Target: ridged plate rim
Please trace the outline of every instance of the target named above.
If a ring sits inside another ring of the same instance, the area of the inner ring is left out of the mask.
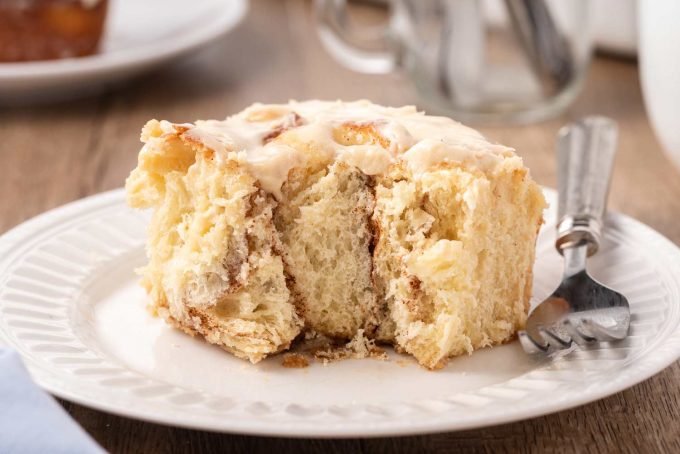
[[[381,408],[361,408],[359,412],[343,407],[310,408],[299,402],[271,406],[253,400],[248,404],[215,401],[214,407],[208,407],[209,399],[199,395],[201,404],[185,404],[193,398],[191,392],[179,389],[173,396],[174,401],[159,406],[158,398],[142,398],[131,393],[135,385],[111,387],[87,381],[76,375],[64,377],[64,371],[35,353],[27,351],[28,344],[15,338],[16,330],[7,324],[6,305],[2,291],[13,274],[6,272],[32,244],[37,233],[70,228],[86,219],[95,220],[117,210],[126,210],[123,189],[118,189],[79,200],[49,211],[25,222],[0,236],[0,341],[17,349],[37,383],[53,395],[99,410],[152,422],[212,431],[295,437],[363,437],[418,434],[469,429],[511,422],[547,414],[589,403],[638,384],[672,364],[680,357],[680,317],[677,305],[680,292],[680,248],[649,227],[625,215],[610,212],[607,219],[609,235],[616,241],[635,241],[646,260],[655,260],[665,287],[658,290],[669,297],[669,314],[658,334],[641,349],[653,351],[630,360],[624,358],[608,371],[617,373],[590,383],[568,381],[551,400],[535,398],[531,399],[513,397],[512,388],[493,385],[474,392],[455,395],[452,401],[426,402],[422,405],[400,402]],[[482,399],[500,402],[495,411],[482,411],[476,401]],[[73,347],[84,351],[78,353],[95,359],[104,354],[91,348]],[[546,188],[546,197],[554,205],[555,191]],[[130,216],[144,219],[145,215],[130,211]],[[547,248],[550,243],[543,241],[538,250]],[[549,211],[547,217],[554,216],[553,211]]]

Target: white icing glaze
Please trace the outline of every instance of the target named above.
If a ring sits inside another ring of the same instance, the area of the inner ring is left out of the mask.
[[[502,162],[504,158],[510,157],[506,153],[511,152],[508,148],[497,145],[491,145],[483,139],[472,137],[461,136],[457,138],[448,137],[444,138],[426,138],[421,140],[404,153],[401,158],[413,174],[419,174],[427,171],[441,162],[455,162],[471,164],[483,171],[491,171]]]
[[[270,142],[253,153],[252,150],[241,151],[237,153],[237,160],[247,168],[250,173],[258,179],[262,188],[268,192],[272,193],[277,199],[281,200],[281,194],[280,190],[283,183],[287,178],[289,171],[295,167],[302,166],[306,161],[305,156],[296,151],[295,149],[285,144],[274,142]]]
[[[336,159],[337,160],[358,168],[364,173],[368,175],[376,175],[383,174],[394,161],[394,156],[387,150],[378,145],[358,145],[353,146],[346,146],[339,150]]]
[[[262,188],[280,198],[280,189],[292,168],[303,165],[307,159],[304,152],[287,145],[277,138],[290,134],[287,138],[314,145],[315,150],[327,154],[319,157],[328,161],[337,160],[356,167],[369,176],[384,174],[392,164],[402,161],[415,176],[442,162],[457,162],[473,166],[484,172],[492,171],[505,160],[516,156],[510,148],[490,143],[477,131],[445,117],[427,116],[410,106],[397,108],[378,106],[367,101],[343,102],[306,101],[300,102],[291,101],[287,104],[272,105],[254,104],[242,112],[223,121],[197,121],[195,125],[176,125],[188,130],[183,134],[215,151],[219,159],[233,158],[246,167],[253,176],[258,179]],[[358,128],[351,131],[353,136],[348,136],[342,126],[350,124]],[[162,122],[163,131],[169,126]]]

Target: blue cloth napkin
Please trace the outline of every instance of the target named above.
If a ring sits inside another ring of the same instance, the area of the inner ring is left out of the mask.
[[[67,453],[71,454],[88,453],[101,453],[105,452],[67,413],[54,399],[33,383],[18,354],[10,349],[0,347],[0,453],[6,454],[43,453]]]

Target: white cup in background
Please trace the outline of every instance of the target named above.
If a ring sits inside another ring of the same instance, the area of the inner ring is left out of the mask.
[[[668,155],[675,164],[680,168],[680,0],[640,0],[639,5],[639,63],[642,87],[647,112],[655,132]]]

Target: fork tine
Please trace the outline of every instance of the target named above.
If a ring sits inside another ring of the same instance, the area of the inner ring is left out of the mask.
[[[518,331],[518,337],[523,348],[527,353],[533,354],[545,352],[549,349],[549,344],[543,345],[537,342],[525,331]]]
[[[581,323],[575,324],[571,319],[567,319],[564,321],[564,325],[572,340],[579,345],[585,345],[591,342],[597,340],[588,334],[583,332],[582,325]]]
[[[538,329],[540,333],[549,343],[555,347],[560,348],[569,348],[572,343],[572,339],[565,340],[554,332],[553,330],[543,327],[539,327]]]
[[[618,330],[607,328],[596,322],[591,319],[582,319],[582,323],[588,330],[596,340],[608,342],[609,341],[614,341],[624,339],[627,335],[627,330]]]

